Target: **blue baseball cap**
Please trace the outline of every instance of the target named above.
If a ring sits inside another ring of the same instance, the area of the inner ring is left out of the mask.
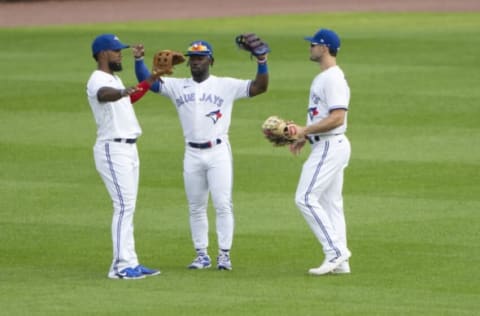
[[[95,55],[100,52],[102,51],[111,50],[119,50],[127,48],[131,46],[121,43],[118,37],[113,34],[103,34],[96,37],[92,44],[92,54]]]
[[[310,37],[306,37],[303,39],[310,41],[310,43],[324,45],[337,52],[340,48],[340,39],[338,35],[333,31],[328,29],[320,29],[314,36]]]
[[[213,51],[212,47],[209,43],[205,41],[199,40],[200,41],[195,41],[191,43],[187,50],[186,56],[198,55],[201,56],[208,56],[213,59]]]

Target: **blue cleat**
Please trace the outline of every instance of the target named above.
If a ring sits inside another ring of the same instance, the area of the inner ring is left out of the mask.
[[[124,279],[128,280],[133,279],[131,280],[138,279],[142,279],[146,277],[142,273],[135,269],[130,267],[122,270],[116,273],[109,273],[108,277],[112,279]]]
[[[152,269],[146,267],[142,265],[138,265],[138,266],[134,268],[134,269],[142,275],[147,276],[153,276],[158,275],[161,273],[160,270]]]

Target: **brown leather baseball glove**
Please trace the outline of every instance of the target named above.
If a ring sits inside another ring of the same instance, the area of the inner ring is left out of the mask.
[[[170,50],[162,50],[155,53],[153,60],[153,70],[158,76],[169,75],[173,74],[174,66],[185,62],[185,58],[182,53]]]

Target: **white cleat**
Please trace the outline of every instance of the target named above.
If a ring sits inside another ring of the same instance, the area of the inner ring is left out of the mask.
[[[334,274],[349,274],[351,273],[350,266],[348,260],[342,263],[330,273]]]
[[[219,254],[217,258],[217,269],[220,270],[232,270],[232,265],[229,254],[223,252]]]
[[[317,268],[313,268],[309,270],[309,274],[316,275],[323,275],[331,273],[350,258],[351,254],[349,251],[346,251],[338,257],[337,257],[330,259],[325,259],[325,261]]]
[[[211,260],[208,254],[199,254],[188,267],[188,269],[198,270],[199,269],[207,269],[211,267]]]

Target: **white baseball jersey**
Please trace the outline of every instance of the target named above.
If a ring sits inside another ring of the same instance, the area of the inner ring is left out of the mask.
[[[343,72],[339,66],[334,66],[322,72],[315,77],[311,85],[307,119],[307,126],[315,123],[327,117],[332,110],[339,109],[343,109],[348,110],[350,95],[350,90]],[[347,126],[347,114],[346,112],[344,124],[336,128],[325,133],[320,133],[315,135],[322,135],[341,134],[346,132]]]
[[[312,145],[312,150],[307,160],[305,161],[297,188],[295,199],[297,205],[312,231],[322,246],[326,261],[342,258],[348,258],[351,254],[347,246],[346,229],[342,195],[343,183],[343,173],[349,162],[351,150],[350,142],[344,133],[346,129],[346,117],[344,124],[324,133],[310,135],[310,141]],[[308,126],[328,117],[330,111],[337,109],[349,109],[350,91],[343,72],[337,65],[323,71],[315,77],[311,85],[307,121]]]
[[[160,93],[161,94],[170,98],[176,107],[183,130],[184,135],[186,142],[204,142],[209,141],[226,136],[231,122],[231,115],[233,106],[233,102],[237,99],[248,97],[251,80],[243,80],[225,77],[218,77],[210,75],[208,79],[200,83],[195,82],[192,78],[162,78],[164,82],[161,86]]]
[[[138,138],[142,132],[134,112],[133,106],[128,96],[114,102],[106,102],[100,103],[97,98],[97,93],[100,88],[105,87],[110,87],[118,89],[124,89],[125,87],[118,76],[109,74],[100,70],[96,70],[92,74],[87,84],[87,94],[90,106],[93,112],[97,128],[97,140],[110,140],[116,138]]]
[[[139,178],[139,162],[137,144],[114,141],[114,139],[137,139],[142,132],[138,122],[129,95],[114,102],[99,102],[97,96],[98,90],[103,87],[111,87],[117,89],[125,89],[120,77],[96,69],[92,74],[87,84],[87,97],[97,125],[97,140],[94,146],[94,157],[96,168],[105,185],[113,203],[113,212],[111,228],[113,251],[113,260],[108,274],[109,278],[117,278],[118,272],[124,269],[136,267],[139,263],[135,248],[133,229],[133,219],[136,206]]]
[[[184,175],[185,188],[189,204],[190,222],[193,243],[197,252],[205,252],[208,247],[208,221],[207,216],[208,194],[211,193],[213,204],[216,210],[216,224],[217,238],[219,249],[230,250],[232,245],[234,228],[233,205],[232,201],[233,171],[231,148],[228,139],[228,131],[230,126],[233,103],[236,99],[248,97],[251,80],[243,80],[226,77],[217,77],[210,74],[209,78],[200,83],[195,82],[192,78],[165,78],[159,93],[170,98],[176,107],[183,130],[186,143],[183,171]],[[193,148],[192,143],[213,145],[206,148]]]

